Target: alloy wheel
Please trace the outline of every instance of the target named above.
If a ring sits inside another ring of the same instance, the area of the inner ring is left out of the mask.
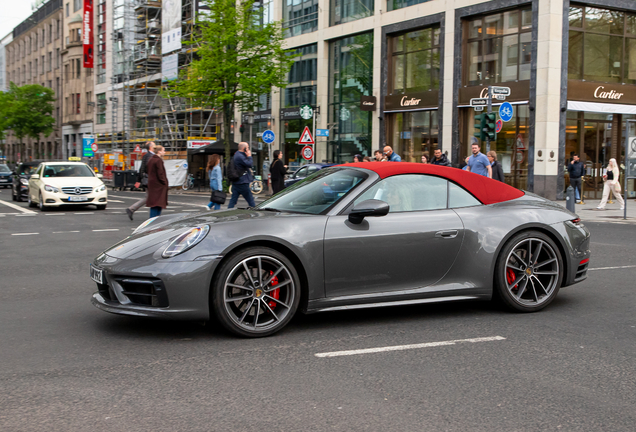
[[[557,288],[560,270],[556,252],[548,242],[537,238],[527,238],[518,242],[512,249],[507,258],[504,277],[507,290],[512,300],[521,305],[528,306],[536,306],[550,300],[552,294]]]
[[[223,290],[223,300],[226,313],[236,326],[252,333],[261,333],[268,332],[286,323],[286,317],[294,310],[296,291],[295,283],[290,269],[278,259],[265,255],[255,255],[242,260],[231,269],[224,283]]]

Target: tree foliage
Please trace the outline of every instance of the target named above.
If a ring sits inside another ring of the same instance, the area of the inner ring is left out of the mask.
[[[34,139],[39,139],[40,135],[48,135],[52,133],[55,120],[52,115],[53,110],[54,94],[53,90],[37,84],[20,86],[10,83],[10,88],[8,92],[2,95],[0,99],[0,128],[12,131],[21,144],[24,137],[30,137]]]
[[[230,155],[230,125],[235,107],[242,111],[256,109],[259,95],[270,93],[273,87],[284,88],[287,84],[287,74],[295,58],[283,47],[283,36],[280,22],[263,23],[263,8],[255,7],[254,0],[249,0],[238,2],[234,0],[206,0],[209,10],[199,16],[197,21],[199,31],[189,43],[196,53],[196,59],[186,69],[181,71],[178,79],[168,84],[164,90],[164,95],[171,97],[176,96],[188,99],[196,106],[212,107],[223,114],[225,150],[226,161]]]

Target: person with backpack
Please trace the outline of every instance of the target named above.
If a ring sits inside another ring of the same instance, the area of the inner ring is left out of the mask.
[[[239,195],[242,195],[247,202],[249,207],[255,207],[254,199],[250,189],[250,183],[254,180],[251,169],[254,164],[248,142],[241,142],[238,146],[238,150],[230,160],[227,170],[227,175],[228,179],[232,184],[232,196],[228,205],[228,209],[232,209],[236,205]]]

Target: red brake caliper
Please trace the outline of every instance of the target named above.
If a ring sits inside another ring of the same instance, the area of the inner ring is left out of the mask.
[[[506,276],[508,284],[509,284],[513,283],[516,279],[516,277],[515,273],[512,269],[508,268],[507,268],[506,272]],[[518,285],[515,285],[514,288],[518,288]]]
[[[279,293],[280,289],[273,289],[275,290],[271,291],[269,295],[273,298],[278,300],[279,298]],[[277,277],[273,277],[270,284],[272,287],[278,285],[278,279]],[[272,301],[271,301],[267,304],[271,307],[270,308],[274,309],[276,306],[276,302]],[[273,275],[273,271],[270,271],[270,276]]]

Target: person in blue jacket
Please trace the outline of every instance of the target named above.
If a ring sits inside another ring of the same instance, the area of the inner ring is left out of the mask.
[[[206,170],[207,170],[210,183],[210,189],[213,191],[222,191],[223,187],[222,172],[220,162],[220,156],[217,154],[213,154],[210,159],[207,166]],[[219,210],[222,206],[218,203],[214,203],[211,200],[207,206],[210,211],[213,207],[215,210]]]
[[[255,202],[250,189],[250,184],[253,180],[253,177],[251,169],[253,166],[253,159],[247,142],[241,142],[238,147],[238,151],[234,154],[233,159],[234,165],[239,174],[239,180],[233,181],[232,188],[232,196],[228,205],[228,209],[232,209],[236,205],[239,195],[242,195],[245,199],[250,207],[255,207]]]

